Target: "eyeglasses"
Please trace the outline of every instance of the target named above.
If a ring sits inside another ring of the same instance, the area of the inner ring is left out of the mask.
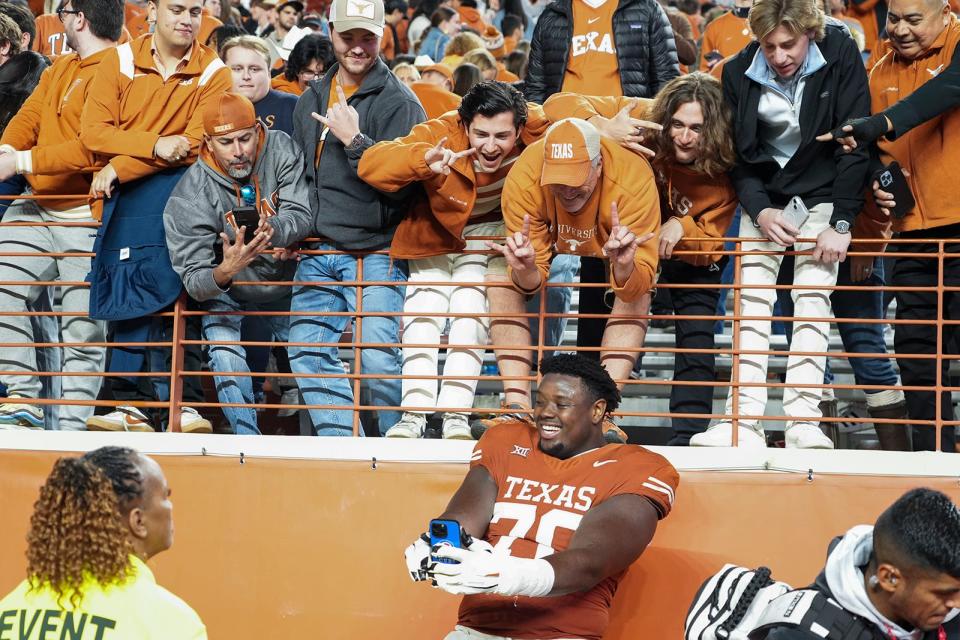
[[[316,79],[323,73],[307,69],[299,71],[299,78],[305,81],[311,81]]]
[[[64,14],[72,14],[77,15],[83,12],[76,10],[68,10],[64,8],[61,8],[56,11],[57,16],[62,24],[64,21]]]

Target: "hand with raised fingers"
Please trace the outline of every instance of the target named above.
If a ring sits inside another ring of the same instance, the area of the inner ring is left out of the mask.
[[[359,124],[359,115],[355,108],[348,104],[346,96],[341,87],[336,86],[338,101],[329,109],[324,117],[313,111],[311,116],[329,129],[332,134],[345,146],[349,145],[360,131]]]
[[[459,152],[455,152],[446,147],[447,138],[445,137],[439,141],[437,145],[429,149],[424,156],[424,161],[433,173],[439,175],[449,175],[451,170],[450,167],[458,160],[463,157],[467,157],[474,154],[476,150],[472,147],[464,151]]]

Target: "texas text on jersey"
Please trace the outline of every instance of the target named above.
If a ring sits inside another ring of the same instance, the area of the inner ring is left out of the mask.
[[[662,519],[670,512],[679,477],[672,465],[661,456],[636,445],[608,445],[562,461],[538,450],[538,431],[520,422],[499,425],[487,431],[475,447],[470,466],[481,465],[488,471],[498,486],[497,502],[485,539],[497,549],[506,550],[514,557],[542,558],[567,548],[585,512],[618,494],[636,494],[648,498]],[[465,596],[459,611],[459,624],[484,633],[515,638],[569,638],[600,639],[607,626],[609,610],[618,585],[625,571],[602,580],[590,591],[562,596],[537,598],[478,595]]]

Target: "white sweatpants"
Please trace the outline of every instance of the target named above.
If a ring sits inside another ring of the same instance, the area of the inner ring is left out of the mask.
[[[823,318],[823,321],[798,321],[793,323],[791,353],[788,357],[783,401],[784,415],[796,418],[787,424],[787,428],[798,423],[816,423],[822,414],[819,407],[823,389],[804,387],[805,384],[823,384],[830,322],[833,316],[830,300],[831,291],[822,288],[837,284],[838,263],[825,264],[813,260],[811,255],[799,255],[795,257],[794,287],[791,291],[796,317]],[[765,318],[760,320],[743,320],[740,324],[740,348],[744,350],[767,351],[770,345],[771,324],[777,290],[771,289],[745,289],[741,291],[740,316]],[[767,241],[756,243],[744,243],[744,251],[775,251],[772,255],[746,255],[742,257],[741,283],[752,285],[775,285],[783,258],[782,247]],[[767,381],[768,355],[740,355],[737,380],[744,383],[762,383]],[[767,400],[767,387],[740,387],[737,411],[740,415],[763,416]],[[829,202],[811,208],[809,218],[802,226],[800,236],[813,239],[828,227],[833,207]],[[761,238],[762,234],[747,214],[741,216],[740,238]],[[733,389],[731,386],[726,405],[726,415],[733,415]],[[810,243],[796,243],[795,251],[810,251],[815,245]],[[741,426],[759,429],[758,420],[741,420]],[[819,355],[792,355],[792,352],[815,353]]]
[[[477,380],[457,379],[461,376],[479,376],[488,336],[488,319],[474,317],[470,314],[487,314],[487,302],[483,283],[487,269],[488,255],[469,254],[452,254],[408,260],[410,275],[407,285],[404,312],[420,314],[404,317],[403,345],[438,345],[444,328],[449,320],[448,344],[478,345],[474,347],[453,347],[448,349],[438,395],[438,380],[410,379],[409,376],[437,376],[439,347],[403,346],[402,406],[407,407],[440,407],[468,409],[472,407]],[[499,223],[482,223],[466,226],[463,235],[498,236]],[[486,250],[484,241],[467,241],[467,250]],[[417,282],[451,282],[451,286],[418,285]],[[452,318],[433,315],[452,312],[465,314]]]

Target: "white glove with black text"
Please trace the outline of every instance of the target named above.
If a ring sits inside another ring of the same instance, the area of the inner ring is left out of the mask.
[[[483,594],[516,595],[539,597],[548,595],[553,587],[555,576],[552,565],[545,560],[516,558],[505,553],[495,552],[487,542],[480,548],[476,542],[469,549],[442,546],[434,550],[434,557],[458,561],[454,563],[435,562],[431,564],[428,574],[439,588],[452,594],[461,595]]]
[[[428,579],[427,571],[429,568],[431,552],[428,533],[424,533],[414,541],[415,542],[407,547],[404,553],[404,557],[411,579],[416,582]]]

